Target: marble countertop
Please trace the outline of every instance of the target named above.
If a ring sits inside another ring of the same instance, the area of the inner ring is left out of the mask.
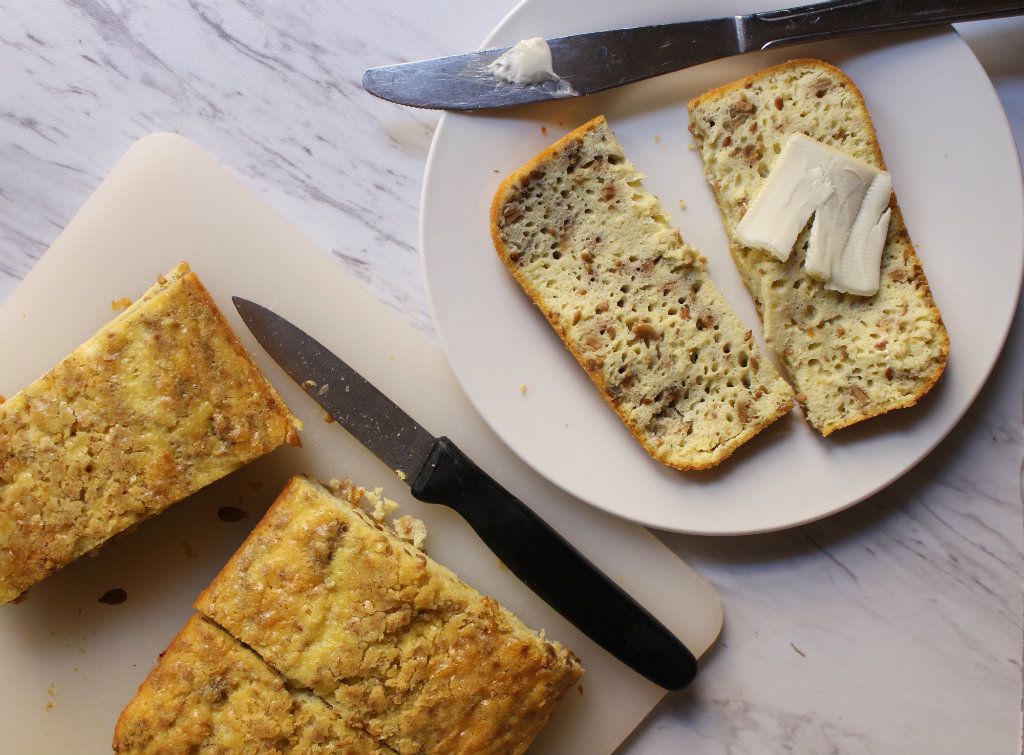
[[[14,288],[132,142],[151,131],[178,131],[204,147],[428,338],[433,337],[417,254],[418,204],[424,163],[438,115],[385,103],[364,94],[358,81],[367,66],[471,50],[511,6],[509,0],[230,2],[226,0],[0,0],[0,302]],[[898,483],[852,509],[818,523],[771,535],[717,539],[661,534],[665,542],[717,586],[726,608],[726,627],[696,686],[667,698],[621,749],[625,753],[955,753],[1011,754],[1021,751],[1022,627],[1024,620],[1024,510],[1022,500],[1024,316],[1020,307],[1006,348],[981,397],[945,442]],[[1024,19],[958,26],[995,83],[1019,145],[1024,145]]]

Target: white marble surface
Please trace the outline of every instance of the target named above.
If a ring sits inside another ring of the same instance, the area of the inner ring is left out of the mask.
[[[334,1],[306,0],[279,4],[222,0],[0,0],[0,301],[11,291],[133,140],[155,130],[179,131],[204,147],[429,338],[432,334],[417,256],[417,208],[423,168],[437,114],[396,107],[363,94],[360,75],[367,66],[471,49],[510,7],[509,0]],[[629,753],[974,753],[992,755],[1020,752],[1024,530],[1021,490],[1024,318],[1020,309],[1007,348],[981,398],[952,434],[929,458],[890,489],[831,519],[787,532],[755,537],[715,539],[668,535],[663,539],[718,587],[726,607],[726,628],[697,685],[663,703],[622,749]],[[1019,144],[1024,144],[1024,19],[960,26],[996,84]]]

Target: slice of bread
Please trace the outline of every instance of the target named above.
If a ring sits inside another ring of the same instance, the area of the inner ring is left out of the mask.
[[[599,116],[561,139],[506,179],[498,189],[491,210],[491,233],[497,253],[637,439],[654,458],[677,469],[693,470],[713,467],[792,407],[792,393],[707,274],[706,261],[670,224],[656,198],[641,187],[642,174],[624,157],[622,148],[604,118]]]
[[[309,689],[329,703],[351,727],[402,753],[488,753],[510,755],[524,752],[583,671],[576,657],[566,648],[535,633],[490,597],[483,596],[455,575],[366,514],[359,506],[364,490],[345,483],[336,494],[307,478],[293,478],[242,546],[196,602],[197,609],[247,645],[296,686]]]
[[[308,691],[291,687],[283,677],[251,650],[207,619],[195,614],[170,644],[117,721],[113,743],[114,753],[140,755],[183,753],[293,753],[297,755],[386,755],[394,753],[363,733],[348,726],[328,704]]]
[[[298,422],[250,358],[194,273],[183,262],[44,376],[0,405],[0,603],[6,603],[43,578],[119,533],[284,443],[298,444]]]
[[[804,271],[810,224],[801,233],[787,262],[781,262],[767,251],[745,247],[732,240],[735,228],[765,180],[789,134],[800,132],[884,170],[885,166],[872,122],[860,91],[842,71],[821,60],[801,59],[782,64],[706,93],[689,103],[690,129],[700,145],[706,175],[720,209],[734,259],[762,317],[766,342],[779,356],[797,390],[809,422],[825,436],[841,428],[917,402],[938,381],[946,365],[950,342],[894,196],[890,204],[892,214],[881,262],[881,281],[878,293],[868,298],[831,291]]]

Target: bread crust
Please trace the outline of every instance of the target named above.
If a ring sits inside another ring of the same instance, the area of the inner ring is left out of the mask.
[[[364,733],[350,728],[328,704],[308,692],[289,688],[287,681],[251,650],[204,617],[194,614],[161,654],[159,660],[117,720],[112,747],[115,753],[157,755],[193,752],[293,754],[298,755],[393,755],[393,751],[376,743]]]
[[[194,603],[198,610],[254,650],[293,684],[310,690],[330,704],[352,727],[401,752],[490,753],[508,755],[524,752],[553,712],[556,704],[583,673],[577,658],[563,646],[537,635],[491,598],[482,595],[358,508],[364,490],[343,482],[336,495],[306,477],[294,477],[218,576]],[[382,694],[382,680],[387,678],[387,696]]]
[[[511,174],[499,185],[491,205],[489,219],[491,238],[500,259],[527,295],[543,314],[564,344],[598,389],[602,398],[619,417],[632,435],[653,458],[680,471],[699,471],[715,467],[768,426],[788,412],[793,406],[792,400],[785,401],[759,423],[748,425],[738,434],[716,448],[714,453],[705,459],[674,463],[661,452],[648,434],[634,422],[609,392],[608,385],[600,371],[590,366],[587,358],[576,346],[561,319],[545,307],[540,293],[514,262],[501,234],[501,224],[503,208],[509,200],[515,187],[534,170],[556,156],[568,145],[580,140],[589,133],[608,124],[604,115],[599,115],[569,133],[535,156],[519,169]]]
[[[890,198],[889,206],[892,212],[891,226],[899,229],[898,235],[905,239],[909,255],[908,264],[916,268],[921,294],[939,329],[939,346],[934,370],[915,391],[902,399],[850,413],[841,420],[817,428],[825,438],[836,431],[893,411],[914,406],[935,386],[945,372],[949,353],[949,338],[915,248],[912,243],[894,192]],[[841,69],[824,60],[812,58],[798,58],[762,70],[738,80],[715,88],[691,100],[688,104],[692,132],[697,136],[694,128],[696,111],[715,101],[741,91],[773,75],[803,68],[816,68],[844,82],[855,99],[866,131],[870,136],[871,150],[880,168],[886,169],[875,127],[866,103],[858,87]],[[728,210],[721,193],[715,189],[714,196],[730,241],[730,253],[741,270],[739,250],[743,247],[733,240]],[[743,274],[744,282],[757,303],[757,292],[751,286],[751,281]],[[886,250],[891,246],[891,241],[887,241]]]
[[[247,354],[200,280],[183,262],[41,378],[0,405],[0,603],[8,601],[64,565],[233,470],[285,443],[299,445],[296,419]]]

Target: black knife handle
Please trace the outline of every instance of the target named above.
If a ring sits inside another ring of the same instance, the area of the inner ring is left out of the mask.
[[[697,662],[686,646],[646,610],[590,562],[536,514],[483,471],[447,437],[440,437],[411,487],[413,496],[422,501],[448,505],[459,513],[509,569],[546,602],[598,644],[651,681],[668,690],[682,690],[696,677]]]

